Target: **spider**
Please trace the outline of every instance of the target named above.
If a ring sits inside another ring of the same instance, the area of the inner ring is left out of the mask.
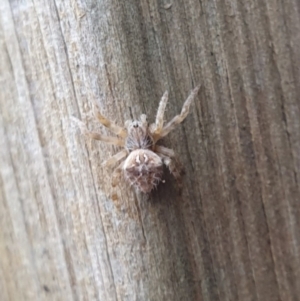
[[[127,181],[139,191],[147,194],[162,181],[163,169],[163,165],[166,165],[179,184],[180,186],[180,180],[183,169],[181,164],[176,157],[172,149],[156,144],[160,139],[164,137],[185,119],[188,115],[190,106],[199,91],[200,86],[196,86],[192,91],[184,103],[180,114],[176,116],[164,126],[164,113],[168,99],[168,90],[164,93],[160,101],[155,122],[149,125],[145,114],[141,115],[139,120],[126,120],[125,127],[121,127],[112,122],[101,114],[98,109],[95,114],[100,123],[111,130],[117,137],[106,136],[96,132],[90,132],[84,124],[78,120],[82,133],[88,135],[90,138],[125,148],[101,164],[105,167],[115,166],[118,162],[119,164],[115,169],[112,176],[112,186],[116,186],[123,172]]]

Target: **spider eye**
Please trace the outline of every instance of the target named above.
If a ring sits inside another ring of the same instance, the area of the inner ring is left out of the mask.
[[[135,122],[133,125],[134,128],[137,128],[138,126],[137,122],[136,124]]]

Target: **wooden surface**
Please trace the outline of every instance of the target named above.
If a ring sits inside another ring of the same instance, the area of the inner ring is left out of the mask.
[[[137,0],[116,1],[76,0],[1,0],[0,5],[0,249],[0,301],[84,300],[173,301],[181,300],[226,301],[232,300],[289,301],[300,300],[300,191],[300,6],[298,0],[231,0],[219,1],[173,0],[167,1]],[[189,92],[200,82],[202,86],[191,113],[183,125],[170,134],[162,144],[175,149],[186,169],[182,194],[178,194],[174,179],[166,173],[166,182],[147,200],[135,195],[123,184],[115,191],[110,186],[110,172],[101,168],[101,162],[116,152],[117,148],[83,138],[72,122],[72,115],[82,120],[92,129],[107,133],[93,117],[93,102],[99,102],[102,112],[122,125],[125,120],[147,113],[152,122],[162,93],[169,89],[170,98],[166,114],[166,120],[178,113]]]

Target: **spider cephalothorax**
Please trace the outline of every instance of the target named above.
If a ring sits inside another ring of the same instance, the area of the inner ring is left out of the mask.
[[[125,140],[125,148],[130,152],[134,150],[141,149],[152,149],[153,144],[154,146],[154,141],[150,131],[149,131],[147,119],[146,115],[142,114],[144,115],[141,115],[140,120],[128,121],[126,121],[125,126],[127,129],[127,136]]]
[[[112,185],[115,186],[118,182],[119,178],[123,173],[127,181],[138,190],[144,193],[149,193],[162,180],[163,170],[163,165],[166,165],[177,180],[179,182],[182,170],[181,165],[177,159],[173,150],[156,144],[157,141],[165,136],[186,118],[189,112],[189,107],[197,94],[200,87],[198,85],[191,93],[184,103],[180,114],[174,117],[171,121],[164,125],[164,113],[168,98],[168,92],[165,92],[160,102],[155,122],[149,126],[146,115],[141,115],[140,120],[130,121],[125,122],[125,129],[111,122],[99,112],[96,113],[96,116],[100,122],[114,132],[119,137],[112,137],[104,136],[98,133],[88,131],[84,125],[80,123],[82,130],[92,138],[97,140],[123,147],[125,148],[101,164],[107,167],[112,166],[120,162],[118,167],[114,171],[112,179]]]

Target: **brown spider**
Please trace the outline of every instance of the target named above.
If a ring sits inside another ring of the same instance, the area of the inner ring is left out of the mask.
[[[153,188],[157,186],[162,179],[163,171],[163,164],[165,164],[178,182],[180,183],[181,174],[183,169],[180,163],[177,159],[173,150],[160,145],[156,145],[157,141],[164,137],[186,118],[189,112],[190,105],[199,91],[200,86],[197,86],[191,93],[184,103],[180,114],[176,116],[164,126],[164,113],[168,99],[168,92],[166,91],[162,97],[158,109],[155,123],[148,125],[146,114],[141,115],[140,120],[128,121],[125,122],[125,128],[119,126],[115,124],[102,115],[98,110],[96,116],[100,123],[115,133],[118,137],[105,136],[96,132],[90,132],[82,122],[78,120],[80,126],[83,133],[94,139],[118,146],[124,147],[124,149],[102,163],[102,166],[108,167],[112,166],[121,161],[118,167],[114,170],[112,178],[112,185],[116,186],[123,171],[125,177],[129,182],[131,186],[133,186],[143,193],[149,193]]]

